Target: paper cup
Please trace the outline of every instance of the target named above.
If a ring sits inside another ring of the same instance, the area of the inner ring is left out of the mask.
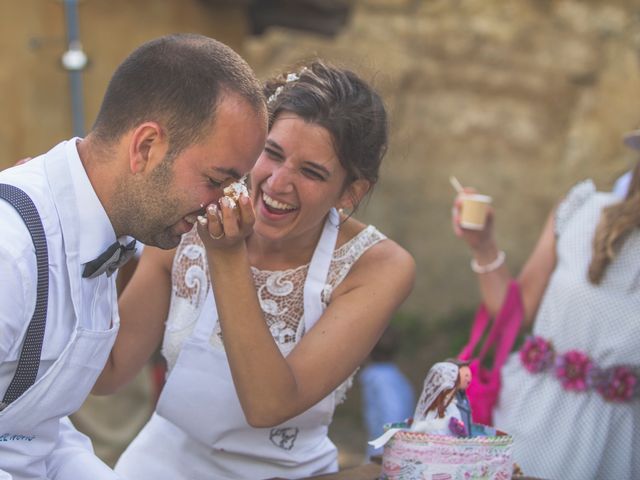
[[[460,226],[463,228],[473,230],[482,230],[486,222],[488,207],[493,199],[487,195],[475,194],[465,194],[461,197],[462,199]]]

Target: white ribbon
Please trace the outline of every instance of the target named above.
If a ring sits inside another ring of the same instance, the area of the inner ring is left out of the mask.
[[[367,443],[377,449],[383,446],[399,431],[404,430],[400,428],[391,428],[382,435],[376,439]]]

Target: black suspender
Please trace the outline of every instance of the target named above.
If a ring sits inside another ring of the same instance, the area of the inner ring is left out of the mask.
[[[0,405],[0,411],[25,392],[35,381],[39,367],[46,322],[47,312],[49,277],[49,272],[47,242],[40,216],[31,198],[19,188],[6,184],[0,184],[0,197],[10,203],[18,212],[27,226],[34,244],[37,263],[37,295],[34,313],[28,326],[18,362],[17,369]]]

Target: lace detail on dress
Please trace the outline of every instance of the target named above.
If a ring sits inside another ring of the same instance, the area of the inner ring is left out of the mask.
[[[195,240],[192,244],[187,241],[183,241],[176,252],[172,267],[172,297],[183,299],[195,308],[198,308],[203,303],[210,288],[210,283],[206,259],[206,253],[195,229],[184,236]],[[174,327],[180,324],[182,319],[175,318],[176,321],[170,324]],[[189,319],[188,324],[192,323],[196,319]],[[183,324],[182,327],[187,326]]]
[[[305,325],[302,321],[304,308],[304,284],[308,270],[308,263],[297,268],[280,271],[261,270],[251,267],[259,302],[263,311],[267,324],[273,337],[283,354],[288,355],[305,333]],[[372,226],[368,226],[356,236],[334,251],[329,271],[328,280],[321,294],[321,300],[325,308],[329,304],[333,290],[343,281],[352,266],[366,250],[386,237]],[[222,335],[220,325],[216,324],[215,331],[221,341]]]
[[[169,370],[173,368],[183,343],[192,331],[199,316],[201,308],[210,289],[210,282],[207,268],[206,253],[195,228],[190,232],[184,235],[174,257],[172,268],[172,294],[162,347],[162,354],[167,359]]]
[[[387,238],[373,226],[369,225],[357,235],[343,245],[339,248],[335,250],[328,275],[328,281],[322,293],[322,302],[325,307],[329,304],[333,290],[342,282],[355,262],[371,247],[380,241]]]
[[[298,330],[299,321],[302,316],[303,295],[304,283],[309,266],[306,265],[295,269],[282,271],[262,271],[252,267],[251,270],[253,275],[259,302],[272,335],[274,339],[284,353],[289,353],[290,349],[284,345],[295,345],[302,334]]]
[[[174,366],[182,344],[192,331],[210,287],[205,249],[195,229],[184,236],[175,256],[172,272],[173,291],[163,346],[163,353],[170,369]],[[284,355],[288,355],[304,334],[305,327],[302,321],[304,309],[304,284],[308,270],[308,264],[292,269],[277,271],[260,270],[251,266],[253,277],[260,305],[271,333],[280,350]],[[353,238],[334,251],[327,282],[321,294],[321,301],[325,307],[329,304],[333,290],[342,282],[353,265],[365,251],[387,237],[372,226],[368,226]],[[217,321],[210,341],[214,347],[224,349],[220,325]],[[353,375],[335,391],[342,392],[337,396],[343,399],[352,382]]]
[[[334,392],[335,398],[335,402],[336,406],[343,403],[346,399],[347,393],[351,388],[356,374],[360,368],[359,366],[343,383],[338,386]]]

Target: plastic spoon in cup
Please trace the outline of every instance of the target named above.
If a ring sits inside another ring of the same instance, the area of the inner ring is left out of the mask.
[[[460,182],[458,180],[455,176],[451,176],[450,175],[449,180],[451,184],[458,194],[463,193],[464,189]]]

